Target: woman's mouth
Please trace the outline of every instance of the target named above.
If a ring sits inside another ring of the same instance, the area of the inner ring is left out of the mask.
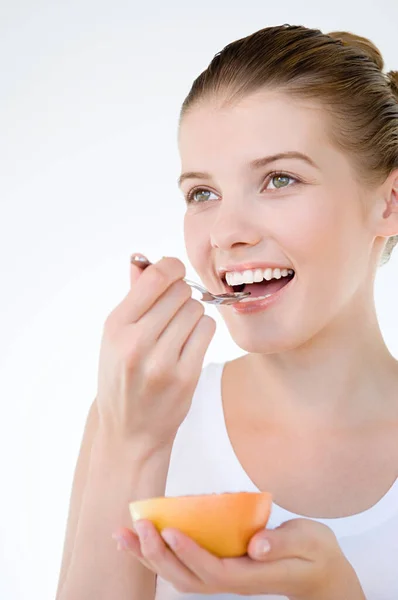
[[[232,293],[233,292],[250,292],[251,296],[248,296],[247,299],[255,298],[260,299],[267,297],[279,291],[293,279],[295,275],[295,271],[289,270],[292,271],[285,276],[281,276],[278,278],[272,278],[268,280],[264,279],[259,282],[236,284],[238,285],[229,285],[224,274],[222,281],[226,292]]]

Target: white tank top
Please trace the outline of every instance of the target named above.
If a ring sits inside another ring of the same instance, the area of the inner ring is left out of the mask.
[[[251,492],[260,492],[241,465],[230,442],[225,423],[221,392],[221,377],[225,362],[209,364],[203,368],[195,391],[190,409],[178,431],[173,445],[165,492],[169,496],[246,491]],[[326,524],[335,534],[343,552],[355,570],[363,588],[367,600],[398,600],[398,477],[392,486],[376,504],[363,512],[346,517],[334,518],[313,518],[313,520]],[[237,600],[244,597],[253,600],[279,600],[287,597],[278,595],[239,596],[234,594],[188,594],[179,592],[168,582],[157,576],[156,600]],[[306,516],[291,512],[273,503],[267,528],[275,528],[285,521]]]

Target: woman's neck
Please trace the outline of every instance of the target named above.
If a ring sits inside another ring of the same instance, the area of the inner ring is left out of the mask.
[[[283,353],[263,355],[259,354],[248,354],[241,359],[241,375],[246,383],[245,410],[251,412],[256,419],[269,421],[288,427],[304,427],[314,431],[318,428],[349,428],[398,418],[398,362],[391,354],[385,344],[374,309],[359,312],[357,307],[351,314],[342,315],[303,346]]]

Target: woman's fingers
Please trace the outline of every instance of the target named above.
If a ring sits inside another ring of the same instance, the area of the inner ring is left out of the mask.
[[[145,538],[141,535],[139,530],[141,552],[144,558],[149,564],[152,570],[165,580],[172,582],[178,591],[190,591],[195,590],[199,591],[202,583],[176,556],[167,546],[151,521],[147,520],[141,520],[145,522],[145,527],[147,534]]]
[[[148,267],[139,274],[135,265],[130,265],[130,269],[135,273],[130,275],[131,288],[125,297],[115,308],[110,314],[108,318],[108,322],[113,323],[116,328],[119,328],[137,321],[156,303],[161,295],[175,282],[184,278],[186,272],[184,264],[178,259],[173,257],[167,257]]]
[[[179,360],[177,364],[181,373],[185,373],[188,369],[192,369],[192,365],[194,364],[198,365],[198,369],[201,369],[207,349],[216,331],[216,321],[211,317],[204,314],[200,319],[191,334],[190,334],[182,348]]]
[[[204,308],[202,304],[196,300],[189,298],[174,316],[169,323],[160,336],[157,341],[156,352],[160,355],[167,353],[172,361],[176,362],[179,358],[184,345],[200,319],[204,313]]]
[[[171,323],[191,298],[192,292],[191,288],[183,280],[179,280],[171,285],[150,309],[142,316],[138,322],[131,326],[144,330],[148,333],[148,343],[151,345],[158,340],[167,329]]]

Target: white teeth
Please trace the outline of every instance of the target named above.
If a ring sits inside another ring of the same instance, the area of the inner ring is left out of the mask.
[[[254,275],[253,271],[249,270],[245,270],[243,273],[243,277],[246,283],[253,283],[254,281]]]
[[[261,269],[256,269],[254,272],[254,282],[261,282],[263,279],[263,270]]]
[[[268,268],[264,270],[264,279],[266,279],[268,281],[272,279],[273,270],[270,268]]]
[[[269,268],[264,269],[256,268],[258,269],[246,270],[242,272],[228,272],[225,274],[227,285],[234,286],[241,285],[244,283],[248,283],[260,282],[264,279],[269,282],[273,278],[277,279],[288,276],[295,272],[291,269],[283,269],[277,268],[273,269]]]

